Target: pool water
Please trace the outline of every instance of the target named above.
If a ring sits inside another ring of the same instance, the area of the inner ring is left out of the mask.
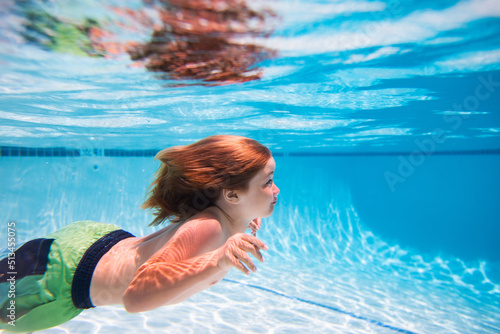
[[[247,276],[233,270],[222,282],[183,303],[140,314],[127,314],[122,307],[103,307],[83,312],[78,318],[44,333],[363,333],[500,333],[500,69],[500,4],[496,1],[275,1],[251,3],[259,12],[269,8],[276,14],[266,16],[264,29],[244,34],[224,34],[223,48],[257,61],[239,72],[192,72],[156,71],[131,59],[124,46],[150,41],[153,29],[148,20],[158,25],[158,8],[140,1],[32,1],[2,1],[0,15],[0,194],[1,240],[7,240],[7,222],[15,222],[17,243],[51,232],[74,221],[87,219],[117,224],[139,236],[150,232],[151,213],[138,209],[158,164],[152,157],[160,148],[189,143],[209,135],[222,133],[248,136],[263,142],[273,151],[277,165],[275,181],[281,191],[274,215],[264,221],[258,235],[270,248],[255,274]],[[82,32],[97,27],[108,33],[106,43],[90,44]],[[257,56],[231,44],[236,39],[240,44],[261,46]],[[221,55],[218,66],[227,64]]]

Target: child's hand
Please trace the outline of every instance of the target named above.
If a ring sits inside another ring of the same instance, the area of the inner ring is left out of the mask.
[[[256,237],[241,233],[237,233],[229,238],[224,245],[217,250],[216,254],[219,268],[224,270],[228,270],[232,267],[234,267],[246,274],[250,274],[250,269],[253,273],[257,270],[253,262],[250,258],[247,253],[251,254],[261,262],[264,262],[264,258],[260,252],[260,250],[267,250],[268,248],[263,242],[256,238]]]
[[[255,237],[258,230],[260,229],[261,225],[261,218],[254,218],[256,219],[252,220],[248,226],[249,229],[251,229],[251,235]]]

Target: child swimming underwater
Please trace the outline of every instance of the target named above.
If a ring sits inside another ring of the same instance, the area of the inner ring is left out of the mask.
[[[260,219],[272,215],[279,190],[273,182],[275,162],[268,148],[254,140],[244,137],[220,135],[208,137],[190,145],[171,147],[159,152],[155,158],[162,162],[143,208],[156,210],[152,226],[167,221],[173,222],[160,230],[144,237],[136,237],[114,225],[87,221],[75,222],[42,238],[29,241],[16,250],[16,298],[8,298],[10,279],[7,258],[0,260],[0,329],[15,332],[29,332],[56,326],[70,320],[87,308],[121,303],[128,312],[141,312],[181,302],[193,295],[217,283],[234,267],[247,274],[257,269],[248,254],[264,262],[261,250],[267,250],[267,246],[255,236],[260,226]],[[15,302],[15,323],[11,320],[9,306]],[[244,233],[249,227],[252,231],[252,236]]]

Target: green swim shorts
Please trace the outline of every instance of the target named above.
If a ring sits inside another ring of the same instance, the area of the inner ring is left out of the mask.
[[[71,224],[40,239],[35,239],[25,243],[12,254],[0,261],[0,329],[10,332],[28,332],[40,330],[56,326],[68,321],[80,314],[84,309],[94,307],[90,300],[90,283],[94,269],[101,257],[114,245],[120,241],[134,235],[119,229],[116,225],[87,221],[79,221]]]

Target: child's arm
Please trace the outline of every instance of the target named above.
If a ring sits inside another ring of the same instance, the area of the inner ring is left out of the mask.
[[[140,267],[123,295],[123,304],[128,312],[140,312],[154,309],[161,306],[180,302],[216,283],[226,275],[230,268],[234,266],[245,273],[250,273],[244,264],[253,271],[257,270],[246,252],[251,254],[261,261],[264,261],[260,249],[267,250],[267,246],[255,237],[240,233],[232,236],[220,247],[199,255],[199,251],[208,248],[214,249],[214,240],[222,238],[222,232],[218,224],[196,224],[188,229],[184,230],[175,237],[162,249],[156,253],[153,257]]]

